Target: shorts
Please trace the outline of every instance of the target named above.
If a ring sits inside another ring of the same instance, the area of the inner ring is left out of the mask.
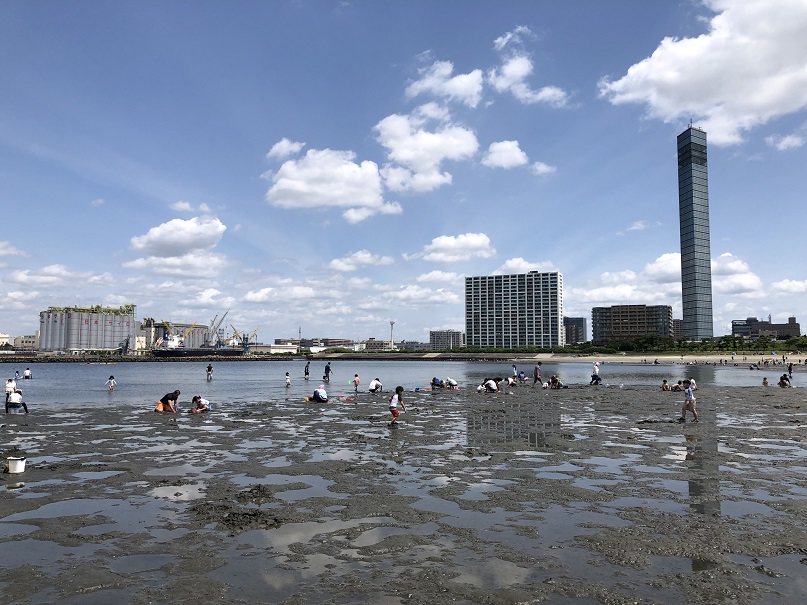
[[[173,413],[174,411],[170,404],[164,404],[161,402],[157,402],[154,412],[171,412]]]
[[[391,407],[389,408],[391,415],[392,413],[393,418],[397,419],[400,415],[400,411],[396,408]]]

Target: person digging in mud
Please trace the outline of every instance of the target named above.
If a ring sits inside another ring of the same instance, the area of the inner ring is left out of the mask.
[[[180,394],[180,390],[175,390],[174,392],[166,394],[158,401],[154,411],[157,412],[164,412],[177,413],[177,401]]]

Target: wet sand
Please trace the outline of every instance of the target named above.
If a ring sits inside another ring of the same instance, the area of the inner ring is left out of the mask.
[[[76,408],[49,415],[4,415],[0,434],[2,454],[27,457],[25,473],[0,475],[0,602],[21,604],[272,603],[301,604],[398,603],[717,604],[796,604],[807,600],[807,389],[702,387],[697,393],[700,423],[676,424],[683,396],[646,387],[620,388],[599,386],[548,391],[518,386],[512,394],[480,395],[470,390],[409,393],[399,429],[387,427],[386,398],[362,393],[354,400],[321,405],[292,400],[246,405],[224,404],[208,415],[159,415],[146,410]]]

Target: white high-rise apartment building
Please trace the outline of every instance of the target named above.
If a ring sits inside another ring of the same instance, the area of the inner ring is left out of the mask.
[[[565,346],[565,337],[563,319],[563,278],[561,272],[544,272],[533,271],[523,274],[465,277],[465,293],[466,345],[472,347],[511,348]]]

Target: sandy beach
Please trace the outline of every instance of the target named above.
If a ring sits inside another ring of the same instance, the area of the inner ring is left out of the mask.
[[[361,393],[354,399],[318,405],[292,398],[265,403],[222,406],[207,415],[160,415],[142,409],[104,408],[2,417],[2,455],[27,457],[25,473],[0,475],[0,602],[21,604],[272,603],[477,604],[555,603],[560,604],[797,604],[807,599],[807,393],[804,389],[703,387],[697,392],[700,423],[677,424],[682,396],[646,387],[575,387],[553,391],[518,386],[510,394],[480,395],[470,389],[407,393],[407,409],[397,430],[387,427],[386,397]]]

